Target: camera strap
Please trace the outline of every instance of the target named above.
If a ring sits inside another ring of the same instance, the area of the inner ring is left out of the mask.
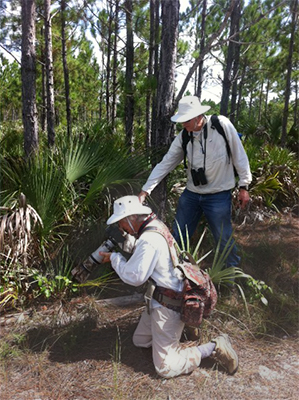
[[[203,169],[205,172],[206,160],[206,145],[208,133],[207,130],[207,124],[206,122],[203,129],[204,129],[203,135],[204,139],[204,143],[203,145],[200,139],[200,146],[201,144],[202,151],[204,155],[204,162]],[[191,164],[193,168],[193,142],[194,140],[193,133],[191,130],[190,135],[190,139],[192,146],[192,162]]]
[[[207,122],[204,127],[204,164],[203,168],[205,172],[206,160],[206,145],[208,132],[207,131]]]
[[[140,227],[138,231],[137,237],[138,239],[146,227],[149,223],[157,218],[156,214],[155,213],[151,213],[143,222]]]

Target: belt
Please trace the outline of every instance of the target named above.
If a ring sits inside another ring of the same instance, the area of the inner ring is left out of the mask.
[[[158,286],[157,285],[153,294],[153,298],[157,301],[162,305],[177,312],[180,312],[182,300],[182,294],[171,289],[168,289]]]

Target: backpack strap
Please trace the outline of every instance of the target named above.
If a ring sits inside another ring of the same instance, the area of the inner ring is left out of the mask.
[[[213,114],[211,117],[211,125],[212,129],[216,129],[218,133],[222,136],[225,142],[226,146],[227,153],[230,160],[231,155],[231,151],[230,148],[229,143],[224,130],[221,124],[217,115]],[[187,164],[186,160],[187,152],[187,145],[191,139],[192,144],[193,142],[193,132],[190,132],[190,136],[185,128],[184,128],[182,132],[182,146],[184,154],[184,168],[187,169]],[[204,134],[205,140],[207,136],[207,124],[205,124],[205,129]]]
[[[142,233],[149,231],[156,232],[163,236],[167,243],[169,248],[170,252],[171,259],[174,267],[176,267],[178,263],[178,255],[174,244],[175,240],[166,226],[162,221],[159,221],[161,226],[160,227],[154,226],[147,226],[143,229]]]
[[[230,148],[229,143],[224,130],[221,124],[220,123],[218,116],[215,114],[214,113],[211,117],[211,125],[212,129],[216,129],[218,132],[223,138],[225,140],[227,152],[229,159],[231,156],[231,152]]]
[[[182,132],[182,146],[184,154],[184,169],[187,169],[186,157],[187,155],[187,145],[191,139],[191,142],[193,142],[193,132],[190,132],[190,136],[188,132],[185,128],[184,128]]]

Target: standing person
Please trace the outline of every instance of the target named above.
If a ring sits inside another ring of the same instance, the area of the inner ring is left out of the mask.
[[[137,196],[125,196],[114,201],[114,212],[107,222],[108,225],[118,223],[119,229],[131,235],[135,236],[136,240],[132,256],[127,260],[122,254],[115,252],[110,253],[98,252],[103,257],[103,262],[111,262],[112,267],[124,282],[133,286],[140,286],[149,280],[156,283],[152,298],[147,303],[147,308],[143,313],[133,336],[133,343],[138,347],[148,348],[152,346],[152,356],[156,372],[162,377],[169,378],[184,374],[190,373],[200,365],[202,359],[212,356],[224,366],[229,374],[234,374],[238,367],[238,357],[231,345],[228,335],[224,334],[203,345],[183,348],[179,342],[183,331],[184,325],[180,318],[180,301],[176,302],[175,298],[179,297],[183,287],[183,278],[179,270],[173,266],[169,246],[165,238],[159,234],[149,230],[145,231],[145,227],[161,227],[162,222],[157,219],[150,208],[141,204]],[[167,229],[167,237],[172,236]],[[154,295],[157,290],[158,296]]]
[[[224,130],[226,141],[213,125],[211,116],[204,115],[211,107],[201,105],[197,96],[185,96],[179,103],[178,111],[170,120],[175,123],[182,123],[184,128],[174,140],[161,162],[154,167],[138,198],[142,204],[145,199],[167,174],[172,171],[184,159],[183,140],[183,130],[190,138],[186,148],[188,161],[187,176],[187,185],[179,200],[176,215],[176,221],[173,225],[173,236],[179,244],[180,238],[177,222],[186,244],[186,227],[190,238],[194,233],[199,221],[204,213],[216,244],[221,237],[220,251],[224,249],[233,232],[231,218],[231,205],[232,197],[231,192],[235,185],[235,168],[238,174],[239,200],[241,208],[245,208],[249,200],[248,187],[252,179],[248,158],[246,154],[238,134],[231,122],[225,116],[219,116],[219,122]],[[236,246],[232,241],[232,248],[226,262],[226,267],[237,267],[240,261]]]

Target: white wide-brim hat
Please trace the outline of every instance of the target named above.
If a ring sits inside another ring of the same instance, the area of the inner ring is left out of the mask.
[[[120,198],[114,201],[113,213],[107,221],[107,225],[115,223],[126,217],[132,215],[151,214],[152,212],[151,208],[141,204],[137,196],[128,195]]]
[[[201,105],[201,104],[198,97],[196,96],[184,96],[180,101],[178,107],[178,111],[175,115],[171,117],[171,121],[176,123],[179,122],[186,122],[198,116],[203,114],[208,111],[211,107],[209,106],[205,106]]]

